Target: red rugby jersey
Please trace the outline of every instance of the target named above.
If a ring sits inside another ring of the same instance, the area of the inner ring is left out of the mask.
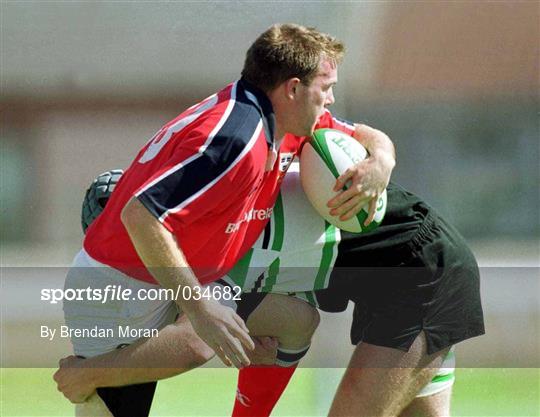
[[[284,138],[276,164],[271,171],[264,172],[269,148],[273,147],[274,117],[270,101],[262,92],[241,79],[192,107],[164,126],[142,149],[122,177],[102,214],[88,228],[83,245],[88,254],[97,261],[119,270],[134,278],[152,283],[156,282],[139,258],[120,218],[121,210],[134,195],[174,235],[190,266],[202,284],[214,281],[228,272],[258,238],[269,219],[279,190],[279,183],[288,165],[287,160],[297,154],[303,139],[289,135]],[[328,111],[321,119],[321,127],[338,127]]]

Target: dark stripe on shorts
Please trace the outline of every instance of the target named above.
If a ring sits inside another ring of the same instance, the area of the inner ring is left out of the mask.
[[[263,282],[265,275],[265,271],[258,276],[258,277],[251,292],[256,292],[260,289],[262,285],[262,280]]]

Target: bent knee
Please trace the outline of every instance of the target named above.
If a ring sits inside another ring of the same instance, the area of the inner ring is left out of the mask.
[[[303,317],[301,322],[295,323],[295,328],[299,329],[299,333],[307,337],[311,338],[315,332],[317,328],[320,323],[320,316],[319,311],[315,308],[308,304],[303,302],[302,309],[306,309],[305,310],[302,315]]]
[[[290,296],[275,294],[269,294],[251,315],[247,323],[253,335],[275,336],[282,345],[298,347],[303,347],[310,343],[311,338],[319,324],[320,320],[320,316],[317,310],[309,304],[302,300]]]

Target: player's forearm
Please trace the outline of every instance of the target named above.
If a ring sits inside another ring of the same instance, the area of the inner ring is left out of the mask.
[[[86,359],[78,365],[85,368],[85,378],[89,379],[94,387],[121,386],[160,380],[174,376],[202,365],[214,356],[213,352],[195,333],[187,317],[181,316],[177,321],[161,329],[157,337],[142,339],[124,348]]]
[[[389,137],[381,131],[362,124],[355,124],[355,130],[353,137],[359,141],[369,152],[370,156],[376,163],[380,165],[382,169],[390,174],[394,167],[396,162],[396,157],[395,148]]]
[[[139,256],[149,271],[162,287],[171,289],[176,293],[177,288],[188,286],[195,290],[200,284],[187,262],[173,235],[148,211],[139,200],[134,198],[126,206],[122,212],[122,221],[125,226]],[[196,300],[178,299],[176,301],[183,311],[188,312],[196,308]],[[182,295],[182,290],[177,293]]]

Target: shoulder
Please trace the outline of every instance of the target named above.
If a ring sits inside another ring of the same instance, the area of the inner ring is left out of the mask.
[[[219,93],[219,99],[217,104],[208,115],[206,126],[213,129],[209,133],[209,135],[228,139],[230,140],[244,142],[252,137],[259,124],[262,124],[262,117],[255,104],[247,97],[246,93],[239,83],[235,82],[227,87]]]

